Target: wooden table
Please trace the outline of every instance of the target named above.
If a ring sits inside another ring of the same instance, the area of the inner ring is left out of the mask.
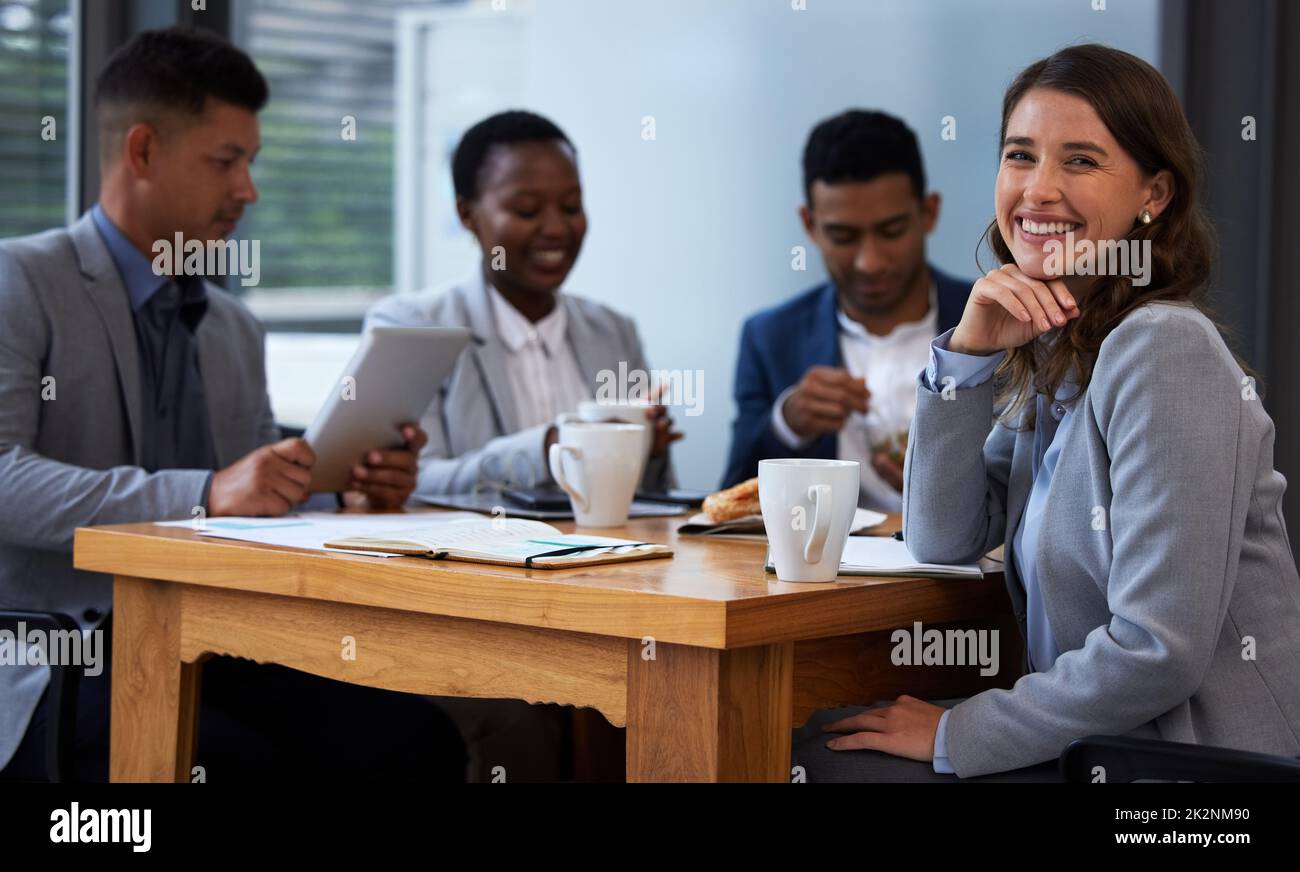
[[[626,774],[629,781],[789,781],[791,730],[819,708],[891,698],[902,692],[932,698],[959,696],[1015,680],[1010,668],[998,679],[980,679],[977,667],[893,666],[889,631],[921,621],[928,627],[957,623],[963,628],[1001,627],[1001,664],[1019,663],[1019,643],[1000,575],[973,582],[920,579],[855,579],[825,584],[782,584],[763,571],[764,543],[675,535],[682,519],[645,519],[608,534],[672,545],[674,558],[558,571],[528,570],[463,563],[313,552],[204,537],[187,528],[134,524],[78,529],[75,542],[75,567],[115,575],[110,777],[115,781],[188,781],[196,741],[200,666],[211,655],[231,655],[280,664],[337,680],[420,694],[519,699],[590,707],[626,731]],[[355,659],[343,657],[344,637],[354,639]],[[874,533],[898,529],[895,515]]]

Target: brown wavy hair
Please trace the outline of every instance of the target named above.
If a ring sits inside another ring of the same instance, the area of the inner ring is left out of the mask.
[[[1129,276],[1101,276],[1080,301],[1080,315],[1062,326],[1053,344],[1034,340],[1011,351],[996,372],[997,406],[1003,408],[1000,418],[1006,425],[1027,409],[1024,423],[1015,430],[1034,427],[1034,407],[1029,401],[1040,392],[1051,398],[1070,371],[1077,374],[1078,391],[1069,399],[1080,397],[1089,384],[1097,352],[1105,338],[1135,308],[1156,300],[1190,302],[1214,321],[1206,303],[1216,254],[1214,231],[1199,202],[1202,172],[1202,153],[1173,90],[1159,71],[1134,55],[1095,43],[1068,47],[1025,68],[1004,94],[999,145],[1000,152],[1010,115],[1030,88],[1047,88],[1084,98],[1096,112],[1118,143],[1148,177],[1166,169],[1172,174],[1174,194],[1166,209],[1148,225],[1136,220],[1124,240],[1151,241],[1151,280],[1145,287],[1136,287]],[[982,238],[1003,265],[1015,262],[994,218]]]

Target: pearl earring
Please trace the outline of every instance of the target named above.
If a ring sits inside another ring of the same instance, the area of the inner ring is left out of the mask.
[[[1149,209],[1144,209],[1139,216],[1141,223],[1145,225],[1151,223],[1153,219],[1153,215]]]

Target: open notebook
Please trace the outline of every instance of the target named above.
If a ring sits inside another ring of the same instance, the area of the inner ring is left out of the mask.
[[[378,535],[345,536],[324,542],[326,548],[347,549],[541,569],[558,569],[666,557],[673,554],[667,546],[631,540],[580,534],[564,534],[546,523],[514,518],[473,518],[425,525]]]

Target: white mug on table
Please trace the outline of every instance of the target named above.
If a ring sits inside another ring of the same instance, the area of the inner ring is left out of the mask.
[[[618,421],[642,427],[643,433],[643,448],[641,454],[641,469],[637,478],[639,483],[653,447],[654,431],[647,418],[647,412],[654,406],[646,402],[608,402],[593,400],[584,400],[579,405],[576,413],[562,413],[557,420],[558,424],[574,421],[597,422]]]
[[[548,461],[551,473],[557,484],[569,495],[577,523],[582,526],[603,527],[621,526],[626,523],[644,461],[642,451],[645,425],[567,420],[560,423],[557,442],[549,449]]]
[[[772,559],[779,580],[789,582],[829,582],[836,578],[857,505],[860,483],[858,462],[820,459],[774,459],[760,461],[758,471],[760,502]]]

